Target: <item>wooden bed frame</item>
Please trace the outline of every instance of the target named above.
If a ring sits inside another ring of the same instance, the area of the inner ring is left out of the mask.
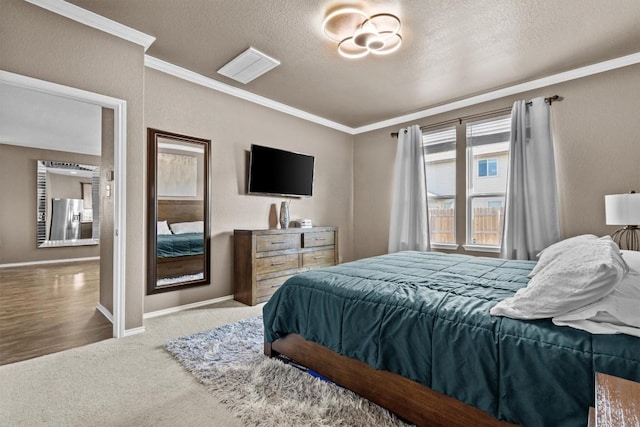
[[[203,200],[158,200],[157,205],[157,215],[158,221],[162,221],[167,220],[169,224],[181,222],[199,221],[203,220],[204,210]],[[204,272],[204,254],[192,255],[169,258],[157,258],[157,279],[176,277]]]
[[[157,280],[161,279],[195,274],[204,272],[204,255],[200,254],[201,255],[191,255],[168,258],[157,258]]]
[[[290,334],[285,337],[264,345],[264,354],[270,357],[281,355],[285,356],[342,386],[393,412],[401,418],[418,426],[443,427],[468,427],[472,426],[483,427],[506,427],[515,425],[497,420],[487,413],[443,394],[435,392],[425,386],[396,374],[387,371],[375,370],[365,363],[340,355],[321,345],[306,340],[297,334]]]

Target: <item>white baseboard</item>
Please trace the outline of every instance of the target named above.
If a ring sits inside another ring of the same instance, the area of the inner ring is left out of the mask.
[[[113,316],[111,312],[105,307],[101,304],[97,304],[96,309],[102,314],[103,314],[108,321],[113,324]]]
[[[145,332],[145,327],[143,326],[139,327],[130,329],[126,329],[123,336],[126,337],[141,334]]]
[[[33,261],[17,263],[0,264],[0,268],[20,267],[27,266],[43,265],[48,264],[67,263],[85,261],[91,261],[98,260],[101,258],[99,257],[89,257],[81,258],[65,259],[53,260]]]
[[[225,296],[213,299],[202,301],[164,309],[143,314],[143,319],[147,319],[161,316],[182,311],[185,310],[195,308],[225,301],[233,300],[233,295]]]

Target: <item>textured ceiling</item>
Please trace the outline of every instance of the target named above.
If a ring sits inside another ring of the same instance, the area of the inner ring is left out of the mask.
[[[70,0],[74,4],[156,37],[147,54],[234,86],[351,127],[358,127],[500,88],[626,55],[640,51],[640,0],[419,0],[350,2],[344,3],[307,0]],[[339,4],[358,5],[368,14],[387,12],[400,16],[404,43],[400,50],[388,56],[374,56],[353,60],[339,57],[334,43],[324,37],[321,27],[325,14]],[[280,66],[245,86],[218,74],[216,70],[250,46],[282,61]]]

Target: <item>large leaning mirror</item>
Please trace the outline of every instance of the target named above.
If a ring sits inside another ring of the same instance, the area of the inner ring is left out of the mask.
[[[148,250],[147,295],[194,286],[210,284],[210,256],[209,249],[210,241],[209,208],[209,155],[211,141],[148,128]]]
[[[90,245],[97,245],[99,241],[99,202],[100,174],[98,166],[56,161],[38,160],[37,165],[37,244],[39,248]]]

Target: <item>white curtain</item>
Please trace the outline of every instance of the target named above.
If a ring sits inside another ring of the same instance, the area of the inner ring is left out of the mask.
[[[398,134],[398,141],[395,164],[388,251],[389,253],[408,250],[426,251],[430,249],[429,238],[424,157],[422,145],[422,133],[418,125],[414,125],[405,129],[401,129]]]
[[[535,98],[529,105],[524,101],[515,101],[511,115],[511,136],[509,158],[509,166],[501,257],[511,259],[536,259],[536,255],[543,249],[560,240],[557,186],[553,143],[550,125],[550,108],[543,98]]]

